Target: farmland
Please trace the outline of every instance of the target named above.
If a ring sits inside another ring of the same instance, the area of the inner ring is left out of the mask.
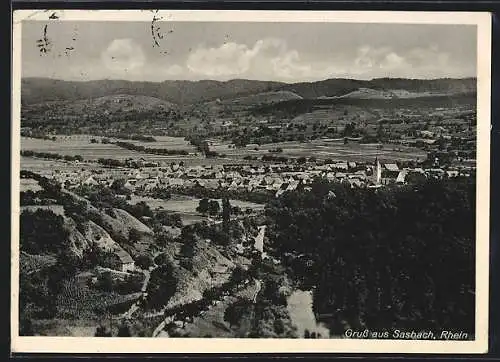
[[[160,136],[154,136],[156,142],[148,142],[131,140],[127,142],[146,147],[171,149],[184,150],[189,152],[193,152],[195,151],[192,145],[182,137]]]
[[[135,204],[139,202],[144,202],[152,209],[159,209],[172,212],[181,216],[184,225],[188,225],[202,221],[207,219],[207,217],[195,211],[198,206],[201,199],[195,197],[180,195],[173,195],[171,199],[165,200],[148,197],[132,195],[130,202],[131,204]],[[230,200],[230,204],[233,206],[237,206],[243,210],[250,208],[253,210],[263,210],[265,205],[239,200]],[[219,204],[222,205],[222,200],[218,199]]]
[[[179,195],[175,195],[169,200],[154,199],[154,198],[132,195],[130,202],[134,204],[142,201],[146,202],[151,209],[160,208],[164,210],[180,213],[191,213],[196,212],[196,207],[198,206],[200,199],[194,197]],[[243,209],[250,208],[257,210],[263,210],[264,205],[255,203],[237,200],[230,200],[231,206],[237,206]],[[221,203],[221,199],[216,200]]]
[[[78,155],[82,156],[84,160],[95,161],[101,158],[110,158],[120,160],[141,158],[148,162],[183,162],[186,166],[249,163],[244,157],[249,156],[260,158],[276,149],[281,149],[279,156],[294,158],[314,156],[319,159],[328,159],[361,162],[372,161],[376,156],[390,163],[399,160],[416,160],[425,158],[425,151],[415,148],[389,144],[360,144],[354,141],[345,144],[343,138],[326,138],[304,142],[294,141],[280,142],[262,145],[248,145],[242,148],[235,148],[229,141],[222,141],[218,138],[209,139],[210,150],[226,157],[211,158],[207,159],[201,155],[192,153],[194,148],[181,137],[157,136],[158,142],[150,142],[130,141],[130,143],[147,147],[183,150],[190,152],[187,156],[171,155],[156,155],[128,150],[112,144],[94,143],[89,142],[92,136],[82,135],[74,135],[72,136],[57,136],[56,141],[22,137],[21,142],[22,150],[28,150],[38,152],[46,152],[72,156]],[[23,159],[21,165],[25,168],[32,164],[37,164],[37,161]],[[48,164],[43,163],[42,169]]]
[[[186,165],[213,165],[233,163],[246,162],[245,160],[229,159],[207,159],[201,155],[190,154],[185,156],[173,155],[157,155],[133,151],[122,148],[112,144],[94,143],[89,142],[92,138],[98,140],[100,138],[86,135],[73,135],[71,136],[56,136],[56,141],[25,137],[21,137],[21,150],[26,151],[45,152],[63,155],[74,156],[78,155],[82,156],[84,160],[92,161],[96,161],[101,158],[110,158],[120,160],[141,158],[148,162],[156,162],[177,163],[182,162]],[[150,147],[172,149],[177,149],[193,151],[193,147],[186,142],[183,138],[177,137],[158,137],[160,144],[148,142],[128,141],[131,143]],[[65,169],[78,168],[78,166],[70,166],[65,162],[50,160],[36,160],[29,158],[21,157],[21,164],[22,168],[35,170],[52,169]]]
[[[34,192],[39,191],[43,189],[38,183],[36,180],[30,179],[21,179],[20,186],[20,190],[21,192],[30,190]]]
[[[86,160],[96,160],[100,158],[107,158],[111,156],[116,159],[123,160],[127,158],[133,158],[137,157],[137,153],[123,149],[111,144],[91,143],[90,140],[91,136],[63,136],[57,137],[56,141],[22,137],[21,140],[21,149],[39,152],[48,152],[71,156],[80,155]]]
[[[300,142],[294,141],[274,143],[260,146],[256,145],[249,145],[244,148],[231,148],[229,143],[218,142],[214,139],[210,148],[217,152],[226,154],[230,158],[241,158],[248,156],[262,157],[264,155],[269,155],[271,150],[280,149],[279,156],[296,158],[313,156],[319,159],[330,159],[337,161],[372,162],[375,157],[388,162],[393,162],[397,160],[411,160],[424,159],[426,155],[425,151],[414,148],[397,145],[363,144],[356,142],[352,142],[344,144],[344,138],[340,139],[327,139],[315,140],[308,142]]]

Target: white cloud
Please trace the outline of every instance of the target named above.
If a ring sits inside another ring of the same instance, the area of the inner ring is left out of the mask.
[[[179,62],[165,63],[166,58],[146,60],[146,56],[140,46],[131,39],[114,39],[101,54],[101,59],[96,62],[76,63],[72,57],[64,60],[69,63],[61,67],[69,70],[71,78],[89,78],[96,79],[109,78],[135,80],[159,81],[167,79],[189,79],[193,80],[206,79],[226,80],[237,78],[268,80],[276,80],[288,82],[311,81],[332,78],[349,78],[366,79],[382,77],[427,78],[452,77],[464,77],[475,73],[475,66],[466,67],[455,57],[435,45],[405,49],[390,47],[377,47],[365,45],[351,51],[339,49],[338,54],[320,57],[300,52],[296,49],[290,48],[283,39],[266,38],[249,45],[233,42],[224,43],[217,47],[200,46],[189,54],[184,64]],[[53,65],[48,65],[48,69],[53,69]]]
[[[418,47],[405,51],[397,51],[389,47],[371,47],[366,45],[358,48],[356,57],[354,61],[354,66],[348,70],[352,74],[356,74],[362,77],[398,77],[421,78],[458,77],[464,77],[474,73],[474,67],[467,69],[450,56],[450,54],[439,49],[435,44],[425,48]]]
[[[462,66],[455,65],[449,54],[440,50],[437,46],[432,45],[427,48],[414,48],[406,51],[396,50],[389,47],[376,47],[365,45],[358,48],[352,56],[339,52],[339,56],[332,59],[319,59],[313,60],[303,59],[297,49],[290,49],[285,41],[280,39],[269,38],[260,40],[251,46],[232,42],[223,44],[218,47],[209,48],[201,46],[189,55],[186,63],[186,67],[193,77],[219,79],[239,78],[262,79],[273,79],[285,81],[293,81],[314,80],[338,77],[349,77],[365,79],[376,77],[406,77],[423,78],[449,76],[465,77],[470,70],[464,70]]]
[[[317,68],[312,64],[302,61],[297,50],[288,48],[286,42],[280,39],[272,38],[258,40],[252,47],[232,42],[226,43],[217,48],[200,47],[190,54],[186,63],[187,69],[198,76],[218,78],[245,77],[257,79],[273,79],[288,80],[307,79],[316,76],[326,76],[332,68]]]
[[[140,70],[144,65],[146,61],[146,58],[140,45],[131,39],[114,39],[101,54],[101,59],[106,68],[112,72],[115,73],[134,72]]]
[[[230,76],[239,75],[245,73],[249,70],[250,63],[258,51],[256,48],[250,49],[245,45],[230,42],[222,45],[218,48],[208,48],[200,47],[188,56],[186,65],[191,72],[202,75],[215,77],[222,76]]]
[[[173,77],[182,75],[185,71],[185,69],[181,66],[177,64],[175,64],[161,70],[161,71],[159,72],[168,77]]]

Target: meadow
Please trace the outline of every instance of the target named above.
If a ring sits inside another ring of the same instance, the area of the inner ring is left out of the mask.
[[[187,141],[182,137],[160,136],[154,136],[156,142],[146,142],[134,140],[126,140],[126,142],[132,143],[138,145],[150,148],[159,148],[181,150],[185,150],[189,152],[195,152],[195,148]]]
[[[135,204],[142,201],[146,202],[150,208],[154,209],[159,208],[169,211],[182,213],[187,212],[196,212],[196,208],[197,208],[201,199],[193,197],[181,195],[173,195],[171,199],[167,200],[157,199],[149,197],[145,197],[133,195],[131,197],[130,203]],[[265,205],[245,201],[235,200],[230,200],[230,204],[233,206],[237,206],[243,209],[250,208],[257,210],[263,210]],[[218,199],[219,204],[222,205],[222,200]]]
[[[142,201],[146,203],[151,209],[159,209],[172,212],[181,216],[183,224],[186,225],[192,224],[207,220],[207,217],[197,212],[196,209],[198,207],[200,199],[194,197],[182,195],[172,195],[172,198],[168,200],[159,199],[134,195],[131,195],[130,204],[136,204]],[[253,210],[263,210],[266,205],[238,200],[230,200],[230,204],[233,206],[237,206],[244,210],[247,208],[251,208]],[[217,200],[222,207],[222,199],[217,199]]]
[[[20,191],[22,192],[31,191],[35,192],[43,190],[43,189],[36,180],[32,179],[28,179],[22,178],[20,181]]]
[[[345,144],[343,139],[324,139],[307,142],[290,141],[263,145],[248,145],[244,148],[236,148],[230,147],[230,143],[226,143],[215,140],[211,141],[211,149],[217,152],[226,154],[230,158],[242,158],[246,156],[262,157],[264,155],[270,155],[295,158],[304,157],[308,158],[312,156],[318,159],[330,159],[337,161],[372,162],[375,157],[386,162],[393,162],[399,160],[409,160],[424,159],[426,155],[425,151],[414,148],[397,145],[387,144],[382,145],[382,150],[379,144],[362,144],[351,141]],[[280,148],[283,152],[275,153],[269,152]]]
[[[37,152],[45,152],[56,153],[62,155],[67,155],[71,156],[80,155],[86,160],[96,160],[100,158],[112,158],[122,160],[129,158],[138,158],[138,153],[136,152],[130,151],[111,144],[91,143],[90,140],[91,136],[81,135],[77,135],[73,136],[58,136],[55,141],[33,138],[21,137],[21,150],[29,150]]]
[[[56,136],[56,141],[21,137],[21,149],[39,152],[47,152],[73,156],[80,155],[86,160],[96,160],[100,158],[109,158],[123,160],[128,158],[141,159],[152,162],[177,163],[182,162],[187,166],[232,164],[261,163],[260,159],[256,161],[245,160],[246,155],[259,158],[265,155],[271,155],[292,158],[309,157],[313,156],[321,160],[330,159],[337,161],[371,162],[376,157],[385,162],[394,162],[398,160],[420,160],[426,158],[426,153],[420,149],[390,144],[363,144],[353,141],[344,144],[344,138],[332,139],[320,139],[307,142],[291,141],[260,145],[248,145],[242,148],[236,148],[229,142],[223,142],[218,139],[209,139],[210,150],[226,156],[225,157],[207,158],[199,154],[191,153],[185,156],[173,155],[157,155],[129,150],[111,144],[91,143],[90,139],[94,136],[82,135],[74,135],[70,136]],[[180,149],[193,151],[193,147],[181,137],[158,136],[158,142],[151,142],[129,141],[132,143],[153,148]],[[68,169],[70,166],[62,166],[66,163],[55,161],[43,161],[56,163],[43,163],[42,168],[56,169]],[[42,161],[22,159],[21,164],[25,169],[27,164],[36,165]],[[271,151],[281,149],[279,153]]]
[[[74,163],[66,162],[58,160],[51,160],[20,156],[20,166],[22,170],[27,170],[44,175],[51,175],[55,170],[66,171],[73,171],[80,170],[83,168],[89,169],[89,165],[84,164],[80,163]],[[102,168],[97,164],[92,166],[93,169]]]
[[[158,155],[124,149],[113,144],[91,143],[90,139],[100,139],[100,137],[85,135],[78,135],[64,136],[58,135],[55,141],[35,138],[21,137],[21,150],[28,150],[38,152],[46,152],[72,156],[78,155],[82,156],[84,160],[94,161],[100,158],[108,158],[120,160],[124,160],[128,158],[135,159],[144,159],[145,161],[154,162],[176,163],[183,162],[186,166],[207,165],[216,165],[241,162],[246,163],[246,160],[240,160],[221,158],[206,158],[200,155],[190,154],[185,156],[173,155]],[[144,145],[144,147],[174,149],[184,149],[189,151],[193,151],[193,147],[181,137],[173,137],[159,136],[157,142],[126,141],[131,143]],[[21,164],[23,168],[33,169],[41,168],[65,170],[69,168],[64,162],[56,161],[39,160],[22,157]],[[82,167],[76,165],[76,169]]]

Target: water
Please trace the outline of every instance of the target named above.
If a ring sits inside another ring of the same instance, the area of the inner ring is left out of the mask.
[[[287,298],[287,308],[293,324],[297,327],[298,337],[303,338],[306,329],[311,333],[321,334],[322,338],[329,338],[329,329],[325,327],[322,323],[317,323],[313,310],[313,299],[311,291],[296,290]]]

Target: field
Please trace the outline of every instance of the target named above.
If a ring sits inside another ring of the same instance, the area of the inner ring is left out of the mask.
[[[21,137],[21,150],[29,150],[37,152],[45,152],[56,153],[62,155],[67,155],[71,156],[80,155],[86,160],[96,160],[100,158],[112,158],[122,160],[129,158],[137,158],[137,152],[130,151],[111,144],[90,143],[91,136],[81,135],[75,136],[58,136],[55,141],[49,140]]]
[[[184,162],[185,166],[206,165],[213,165],[252,162],[242,159],[246,156],[262,157],[264,155],[270,155],[288,157],[309,157],[313,156],[319,159],[330,159],[342,161],[372,161],[376,157],[386,162],[393,162],[397,160],[413,160],[425,158],[425,152],[415,148],[386,144],[380,150],[378,144],[360,144],[356,142],[345,144],[343,139],[324,139],[307,142],[290,141],[259,146],[255,145],[248,145],[244,148],[233,148],[229,142],[221,142],[216,139],[209,140],[210,149],[228,157],[220,158],[207,159],[202,156],[192,154],[185,156],[174,155],[170,156],[155,155],[127,150],[110,144],[90,143],[90,139],[96,137],[85,135],[74,135],[72,136],[57,136],[56,141],[22,137],[21,146],[23,150],[57,153],[63,155],[79,155],[88,160],[96,160],[100,158],[110,158],[122,160],[129,158],[137,159],[141,158],[153,162]],[[158,136],[158,142],[147,142],[129,141],[146,147],[193,150],[192,146],[181,137]],[[48,161],[21,158],[21,167],[35,170],[40,162],[40,169],[68,169],[82,167],[77,165],[69,165],[60,161]],[[281,147],[282,152],[278,153],[268,152]]]
[[[229,147],[229,143],[220,143],[214,140],[212,142],[211,148],[217,152],[226,154],[232,158],[242,158],[248,155],[259,157],[266,155],[270,155],[288,157],[309,157],[313,156],[319,159],[330,159],[337,161],[372,162],[376,156],[381,160],[387,162],[399,160],[409,160],[422,159],[426,157],[426,153],[424,151],[414,148],[397,145],[384,144],[380,150],[378,144],[360,144],[356,142],[351,142],[345,145],[343,139],[323,139],[309,142],[300,142],[294,141],[269,144],[260,146],[254,145],[247,145],[245,148],[237,149]],[[268,151],[273,149],[281,148],[283,152],[277,153],[272,153]]]
[[[66,318],[85,319],[90,319],[109,312],[108,308],[123,304],[122,311],[127,310],[129,305],[136,301],[140,297],[141,293],[139,292],[122,295],[115,292],[108,292],[100,291],[91,288],[74,279],[64,281],[62,291],[58,296],[57,303],[58,312],[61,316]]]
[[[40,174],[44,176],[51,176],[55,171],[68,172],[83,170],[101,170],[105,168],[98,164],[78,163],[68,162],[57,160],[50,160],[37,158],[25,157],[20,157],[20,166],[21,170],[28,170]]]
[[[207,165],[215,165],[241,162],[246,163],[246,160],[224,159],[207,159],[203,156],[191,154],[186,156],[172,155],[158,155],[150,154],[128,150],[111,144],[91,143],[90,138],[100,139],[96,137],[85,135],[73,135],[71,136],[57,136],[55,141],[31,138],[25,137],[21,137],[21,150],[29,150],[37,152],[46,152],[72,156],[78,155],[82,156],[84,160],[96,160],[100,158],[110,158],[120,160],[124,160],[128,158],[137,159],[141,158],[147,161],[154,162],[178,163],[182,161],[186,166]],[[157,137],[160,142],[149,142],[125,141],[154,148],[185,149],[190,151],[194,150],[183,138],[177,137]],[[62,170],[71,169],[64,162],[55,160],[53,161],[37,160],[21,157],[21,167],[35,171],[36,168],[58,169]],[[39,162],[56,162],[54,163],[43,163],[42,167]],[[82,166],[74,165],[74,169]]]
[[[199,204],[200,199],[193,197],[181,195],[175,195],[169,200],[165,200],[139,196],[135,195],[131,195],[130,203],[135,204],[142,201],[146,202],[151,209],[160,209],[172,212],[181,216],[184,225],[187,225],[207,220],[207,217],[200,214],[195,210]],[[244,210],[247,208],[251,208],[253,210],[263,210],[265,205],[245,201],[235,200],[230,200],[230,204],[233,206],[237,206]],[[219,204],[222,205],[222,200],[218,199]]]
[[[195,213],[200,200],[199,198],[181,195],[173,195],[172,199],[168,200],[154,199],[154,198],[132,195],[130,202],[133,204],[143,201],[147,203],[150,208],[154,209],[159,208],[178,213]],[[230,204],[233,206],[237,206],[243,209],[247,208],[251,208],[254,210],[263,210],[265,205],[245,201],[235,200],[230,200]],[[218,199],[219,204],[222,205],[222,200]]]
[[[185,150],[189,152],[194,152],[195,150],[193,146],[187,141],[182,137],[158,136],[154,136],[157,142],[147,142],[132,140],[120,140],[127,142],[146,147],[151,148],[176,149],[174,150]]]
[[[43,190],[43,189],[36,180],[32,179],[26,179],[24,178],[20,180],[20,191],[23,192],[28,191],[32,191],[34,192]]]

